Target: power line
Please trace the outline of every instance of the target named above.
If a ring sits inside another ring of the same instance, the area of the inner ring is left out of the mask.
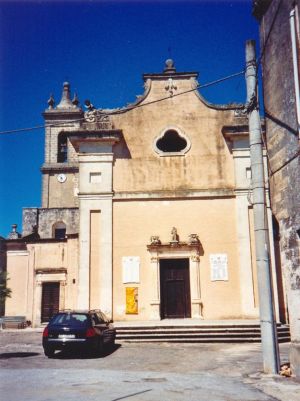
[[[207,83],[206,84],[198,85],[194,88],[175,94],[171,95],[165,97],[141,104],[134,105],[130,106],[130,105],[122,109],[110,112],[106,112],[99,110],[101,114],[107,115],[111,115],[122,114],[132,110],[156,103],[176,97],[204,88],[220,83],[224,81],[241,75],[245,73],[245,69],[241,71]],[[40,125],[31,127],[10,130],[0,131],[0,135],[10,134],[22,132],[31,131],[43,128],[54,127],[60,127],[64,125],[68,125],[71,123],[83,121],[86,119],[84,117],[76,120],[71,120],[64,122]]]
[[[78,122],[86,119],[84,118],[80,118],[82,119],[70,120],[65,122],[61,122],[56,124],[55,123],[49,124],[40,125],[31,127],[17,129],[11,130],[0,131],[0,135],[4,134],[19,133],[17,132],[31,131],[43,128],[54,127],[60,127],[64,125],[68,125],[71,123]]]
[[[228,76],[210,82],[202,85],[198,85],[194,88],[175,94],[170,95],[165,97],[141,104],[135,105],[134,104],[131,108],[129,104],[129,106],[123,110],[118,110],[114,112],[108,113],[103,112],[103,114],[115,115],[116,114],[121,114],[131,110],[153,104],[176,97],[195,91],[198,89],[200,89],[211,86],[231,78],[241,75],[245,73],[245,70],[244,70],[237,73],[232,74]]]

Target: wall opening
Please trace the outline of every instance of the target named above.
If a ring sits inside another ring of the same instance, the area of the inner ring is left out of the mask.
[[[156,143],[156,145],[159,151],[164,152],[170,153],[171,152],[180,152],[184,150],[187,146],[187,142],[185,138],[181,137],[176,130],[170,129],[164,133],[163,137],[159,139]]]
[[[65,223],[61,222],[56,222],[53,226],[53,238],[60,240],[61,239],[65,239],[66,235],[66,227]]]
[[[58,135],[58,139],[57,146],[58,146],[57,153],[57,162],[60,163],[66,163],[68,160],[68,148],[67,143],[68,139],[66,134],[65,133],[61,133]]]

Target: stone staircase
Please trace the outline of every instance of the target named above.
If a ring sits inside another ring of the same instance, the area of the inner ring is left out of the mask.
[[[138,323],[135,325],[125,325],[118,326],[116,323],[116,340],[126,342],[150,342],[155,343],[162,342],[185,343],[228,343],[261,342],[260,327],[259,323],[236,323],[220,324],[216,323],[212,324],[164,325],[163,324],[155,325],[156,324],[140,325]],[[289,325],[277,324],[278,342],[289,342],[290,338]]]

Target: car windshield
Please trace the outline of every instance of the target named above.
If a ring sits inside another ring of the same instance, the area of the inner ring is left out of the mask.
[[[81,326],[85,326],[88,321],[88,317],[86,314],[76,313],[60,313],[56,315],[55,315],[51,321],[51,325],[64,325]]]

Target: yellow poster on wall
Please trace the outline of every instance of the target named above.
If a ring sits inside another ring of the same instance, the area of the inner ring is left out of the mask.
[[[126,287],[126,314],[138,314],[138,288],[136,287]]]

